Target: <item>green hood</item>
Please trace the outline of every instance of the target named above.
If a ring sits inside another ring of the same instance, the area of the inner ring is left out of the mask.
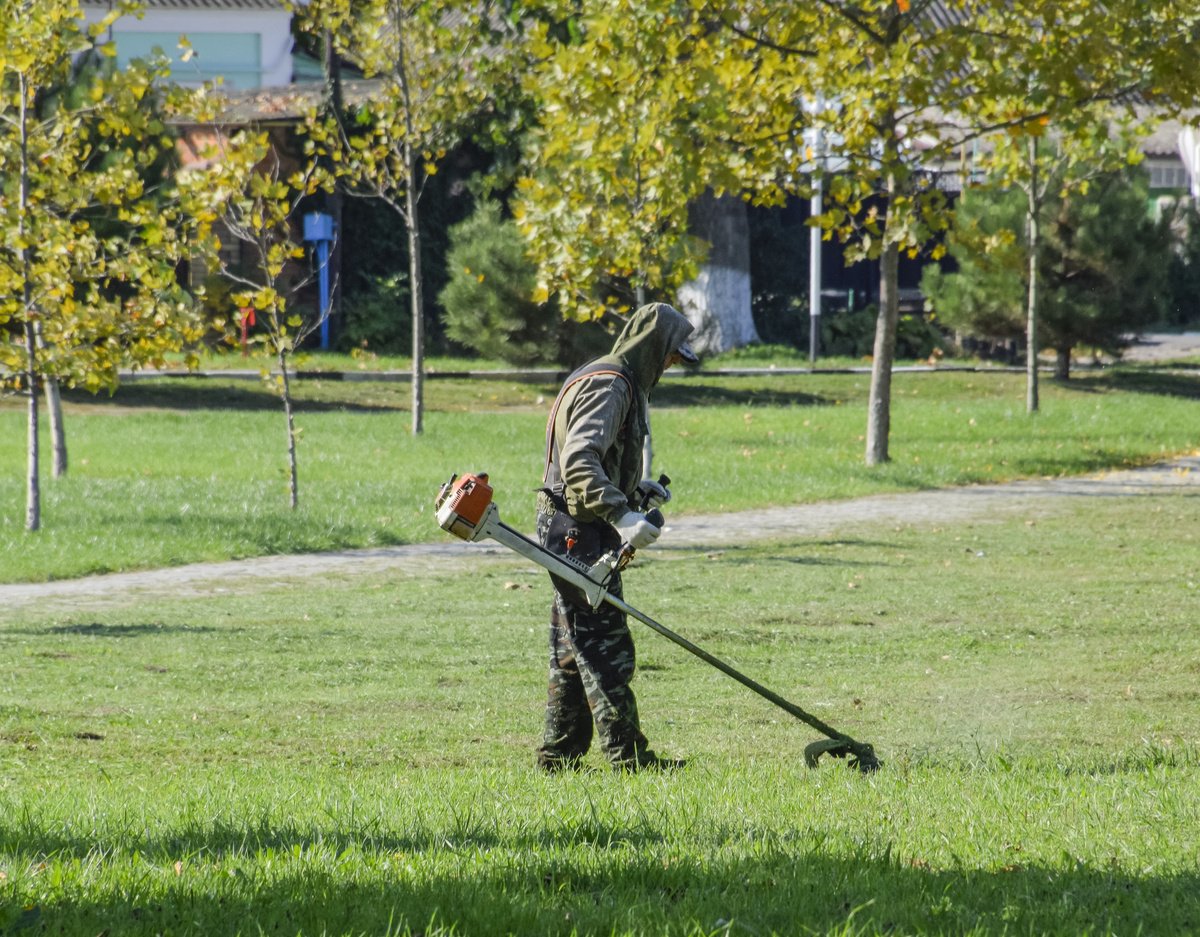
[[[661,376],[667,356],[678,349],[694,329],[682,314],[663,302],[643,306],[631,316],[609,355],[590,364],[579,378],[567,382],[556,402],[548,444],[546,481],[552,485],[560,479],[570,515],[583,522],[618,520],[632,506],[630,501],[641,478],[644,441],[649,431],[648,393]],[[628,373],[632,382],[603,371],[616,367]]]
[[[644,395],[655,385],[662,375],[666,357],[684,344],[694,328],[683,314],[667,303],[650,303],[639,308],[630,318],[615,342],[610,354],[602,360],[623,364],[633,372],[639,388]]]

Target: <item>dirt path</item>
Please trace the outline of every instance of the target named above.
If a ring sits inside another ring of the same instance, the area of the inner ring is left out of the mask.
[[[714,515],[678,518],[669,524],[660,549],[720,548],[759,540],[824,536],[871,523],[911,523],[922,520],[957,521],[1022,512],[1045,515],[1081,497],[1135,497],[1178,491],[1200,494],[1200,457],[1199,453],[1175,462],[1137,470],[1108,472],[1080,477],[1030,480],[1001,485],[987,485],[868,497],[852,500]],[[343,577],[390,571],[409,576],[452,563],[465,566],[486,557],[511,558],[512,554],[493,543],[469,544],[448,538],[444,541],[395,547],[260,558],[241,561],[206,563],[37,584],[0,585],[0,620],[5,610],[40,604],[68,607],[123,601],[132,596],[207,594],[268,588],[317,577]]]

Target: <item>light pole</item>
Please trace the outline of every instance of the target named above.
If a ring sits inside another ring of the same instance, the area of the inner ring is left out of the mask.
[[[810,329],[809,344],[809,363],[816,363],[819,351],[822,277],[821,263],[822,255],[822,231],[814,222],[823,212],[824,137],[820,125],[815,120],[812,129],[812,195],[810,203],[809,280]],[[817,120],[825,105],[823,94],[818,94],[813,111]]]

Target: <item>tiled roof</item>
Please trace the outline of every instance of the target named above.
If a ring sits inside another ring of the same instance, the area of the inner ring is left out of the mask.
[[[147,10],[272,10],[285,10],[283,0],[141,0]],[[85,7],[111,7],[110,0],[82,0]]]
[[[278,88],[258,89],[230,92],[225,95],[225,103],[221,110],[219,123],[235,125],[281,123],[292,123],[302,118],[311,110],[320,107],[325,90],[322,82],[306,82]],[[383,84],[378,80],[343,80],[342,90],[344,102],[353,107],[380,93]]]
[[[1200,125],[1200,114],[1193,113],[1185,116],[1185,120],[1167,120],[1155,123],[1153,131],[1140,141],[1140,148],[1143,154],[1150,156],[1173,156],[1178,157],[1180,153],[1180,146],[1179,142],[1180,134],[1186,126],[1195,126]]]

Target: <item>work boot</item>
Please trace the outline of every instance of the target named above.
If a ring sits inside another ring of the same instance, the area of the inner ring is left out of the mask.
[[[612,762],[614,770],[631,773],[646,771],[652,771],[665,772],[679,770],[686,766],[686,759],[672,759],[659,757],[652,750],[640,750],[631,758]]]
[[[538,768],[548,774],[555,774],[565,771],[579,771],[582,767],[582,758],[578,756],[565,756],[557,755],[543,751],[538,751],[536,763]]]

